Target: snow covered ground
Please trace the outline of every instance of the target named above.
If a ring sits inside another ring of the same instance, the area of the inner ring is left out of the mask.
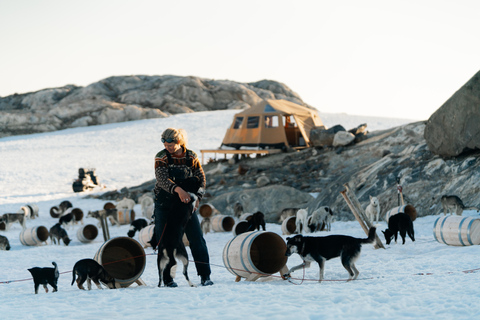
[[[440,215],[436,214],[415,220],[416,242],[396,243],[376,250],[370,245],[364,245],[357,267],[360,272],[359,280],[346,282],[348,275],[338,258],[326,262],[325,281],[318,284],[318,265],[294,272],[292,282],[281,280],[279,273],[253,282],[245,281],[235,282],[235,277],[225,267],[223,261],[223,248],[233,237],[232,232],[213,232],[205,235],[211,258],[213,287],[188,287],[181,274],[177,274],[178,288],[157,288],[156,256],[151,248],[146,249],[145,271],[140,275],[146,286],[135,285],[117,290],[99,290],[95,287],[90,291],[80,291],[75,285],[71,287],[73,265],[80,259],[94,257],[104,242],[101,232],[93,242],[85,244],[77,240],[76,233],[81,226],[77,225],[67,231],[72,241],[69,246],[57,245],[24,246],[20,242],[21,225],[13,224],[9,231],[0,231],[1,235],[8,237],[12,247],[10,251],[0,251],[0,295],[2,319],[172,319],[465,319],[478,319],[480,315],[480,279],[479,246],[454,247],[439,243],[433,237],[433,225]],[[85,193],[73,193],[71,185],[79,167],[95,168],[100,181],[106,188],[100,192],[138,185],[153,178],[153,157],[161,149],[160,134],[166,127],[184,127],[189,134],[189,146],[200,154],[199,149],[218,148],[235,111],[218,111],[179,115],[164,119],[156,119],[66,130],[50,133],[0,138],[0,214],[17,211],[26,204],[36,204],[39,208],[39,218],[27,221],[27,228],[42,226],[49,228],[57,222],[49,213],[51,207],[66,199],[84,212],[102,209],[106,201],[84,198]],[[388,128],[410,122],[404,119],[369,118],[342,114],[321,114],[321,118],[327,126],[340,124],[349,129],[366,122],[370,131]],[[59,292],[46,294],[41,287],[38,295],[34,295],[33,282],[27,269],[35,266],[50,267],[53,260],[59,265]],[[343,234],[361,237],[366,236],[356,221],[333,223],[331,232],[320,232],[315,235]],[[126,236],[129,225],[109,228],[111,237]],[[280,225],[267,224],[267,231],[275,233],[283,238]],[[188,270],[194,283],[199,284],[193,262]],[[291,267],[300,263],[299,256],[291,256],[286,265]],[[378,224],[378,236],[387,227],[383,221]],[[476,211],[465,211],[464,216],[479,216]],[[84,218],[85,224],[97,224],[93,218]],[[141,211],[137,203],[135,210],[138,216]]]

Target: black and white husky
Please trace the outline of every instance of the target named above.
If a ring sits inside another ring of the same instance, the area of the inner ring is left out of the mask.
[[[171,269],[177,265],[176,258],[180,260],[183,264],[183,274],[190,287],[194,287],[195,286],[190,280],[188,276],[188,254],[183,240],[184,230],[187,223],[191,217],[194,211],[194,207],[198,197],[194,193],[189,193],[191,199],[188,204],[180,203],[175,203],[175,214],[170,215],[166,223],[169,225],[165,228],[158,245],[158,254],[157,261],[159,276],[159,282],[158,286],[160,287],[162,282],[168,287],[177,287],[177,285],[173,279],[171,273]]]
[[[303,258],[303,263],[290,269],[283,277],[288,280],[293,272],[304,267],[306,268],[310,267],[311,262],[316,261],[319,265],[320,270],[319,277],[319,283],[324,279],[324,270],[325,262],[333,258],[340,257],[343,265],[348,272],[350,276],[348,280],[354,280],[358,277],[359,273],[354,264],[360,254],[362,244],[369,244],[375,242],[376,228],[372,227],[369,231],[368,238],[362,239],[344,235],[333,235],[322,237],[308,237],[301,235],[297,235],[293,237],[287,238],[287,245],[286,256],[290,256],[294,253],[298,254]]]

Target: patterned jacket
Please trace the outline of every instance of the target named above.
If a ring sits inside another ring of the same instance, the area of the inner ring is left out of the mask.
[[[206,181],[204,172],[196,153],[191,150],[183,148],[183,154],[178,157],[174,155],[170,155],[165,149],[157,153],[155,157],[155,173],[156,181],[154,190],[157,195],[161,189],[175,196],[174,190],[177,185],[170,175],[169,172],[169,166],[172,170],[174,168],[182,170],[189,170],[192,176],[197,178],[200,182],[200,187],[196,194],[200,201],[205,193]]]

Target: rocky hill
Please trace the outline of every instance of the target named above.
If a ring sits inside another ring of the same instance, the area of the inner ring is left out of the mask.
[[[52,88],[30,93],[0,97],[0,137],[52,131],[69,128],[161,117],[166,117],[173,114],[202,111],[230,109],[246,109],[261,99],[285,99],[309,107],[299,96],[284,84],[268,80],[249,83],[242,83],[226,80],[212,80],[195,77],[183,77],[170,75],[158,76],[144,76],[139,75],[111,77],[83,87],[69,85],[59,88]]]

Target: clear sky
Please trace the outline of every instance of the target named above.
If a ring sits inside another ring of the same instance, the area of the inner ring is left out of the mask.
[[[83,86],[114,75],[163,75],[196,76],[209,79],[226,79],[238,82],[250,82],[266,79],[282,82],[299,94],[302,99],[322,112],[425,120],[480,69],[480,0],[405,0],[399,1],[377,0],[314,0],[310,1],[256,0],[229,1],[195,0],[177,1],[147,0],[84,0],[80,1],[50,0],[0,0],[0,97],[71,84]]]

